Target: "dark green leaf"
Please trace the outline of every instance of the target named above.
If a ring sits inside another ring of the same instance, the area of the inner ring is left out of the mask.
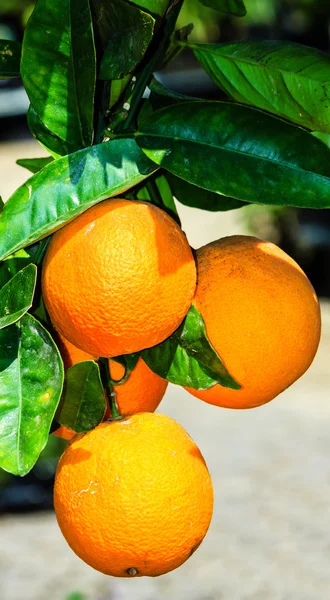
[[[161,62],[157,68],[157,71],[161,71],[163,69],[172,61],[180,55],[184,48],[184,45],[178,44],[178,42],[187,41],[188,36],[193,32],[194,25],[191,23],[179,29],[178,29],[173,33],[172,38],[168,47],[166,53]]]
[[[0,40],[0,79],[4,78],[19,77],[20,75],[21,44],[15,41],[4,40]]]
[[[167,173],[166,176],[174,196],[178,201],[184,205],[210,211],[226,211],[246,206],[246,203],[239,200],[215,193],[196,186],[176,176],[171,173]]]
[[[52,232],[90,207],[100,201],[119,194],[140,182],[158,168],[144,156],[134,140],[120,139],[98,145],[61,158],[52,162],[17,189],[7,202],[0,216],[0,260]]]
[[[7,257],[4,261],[0,263],[0,289],[12,278],[20,271],[25,267],[33,262],[33,258],[29,255],[31,254],[26,250],[20,250],[12,255]],[[28,250],[35,248],[32,245]]]
[[[150,92],[167,98],[176,100],[182,102],[182,101],[196,99],[183,94],[176,92],[170,90],[164,86],[154,77],[153,77],[149,85]]]
[[[130,3],[135,5],[149,13],[160,16],[163,16],[169,4],[169,0],[128,0]]]
[[[132,198],[151,202],[164,210],[181,226],[180,218],[179,218],[171,189],[165,177],[162,173],[157,173],[150,177],[144,182],[134,188],[131,193],[125,195],[128,199]]]
[[[25,475],[34,465],[41,451],[47,443],[49,430],[61,395],[63,379],[63,364],[59,353],[49,333],[30,315],[26,314],[20,321],[0,331],[0,467],[16,475]]]
[[[34,137],[57,159],[58,155],[63,156],[75,151],[75,146],[68,142],[66,142],[53,134],[43,123],[31,105],[29,106],[27,117],[28,125]]]
[[[315,49],[290,42],[264,41],[249,41],[230,44],[210,44],[204,45],[190,44],[197,58],[214,82],[238,102],[250,104],[274,114],[288,119],[307,128],[326,132],[330,132],[330,55]]]
[[[37,273],[37,269],[35,265],[29,264],[20,271],[1,288],[0,293],[0,329],[11,325],[20,319],[29,309],[32,305],[36,282]]]
[[[21,65],[21,72],[25,88],[35,111],[46,127],[55,135],[73,145],[75,149],[90,145],[93,138],[93,119],[94,93],[96,74],[96,61],[92,23],[88,0],[39,0],[27,24],[23,41]]]
[[[321,142],[302,129],[253,108],[226,102],[187,102],[165,108],[152,114],[149,119],[141,124],[137,141],[148,157],[174,174],[194,184],[214,192],[249,202],[317,208],[330,207],[330,150]]]
[[[150,115],[154,112],[154,110],[149,100],[144,98],[141,102],[140,109],[138,113],[138,126],[146,119],[148,119]]]
[[[149,102],[152,106],[154,110],[158,110],[164,107],[174,104],[181,103],[185,101],[189,101],[200,100],[199,98],[193,97],[193,98],[183,94],[171,91],[161,84],[157,79],[153,78],[149,86],[150,90]]]
[[[0,197],[0,214],[3,209],[4,207],[4,202],[1,196]]]
[[[155,21],[150,15],[140,10],[134,6],[126,3],[121,0],[113,0],[109,2],[105,0],[100,1],[96,0],[95,8],[97,9],[98,18],[102,20],[102,28],[107,29],[107,42],[101,64],[99,76],[103,80],[114,79],[120,79],[133,72],[138,64],[142,59],[152,38]]]
[[[186,101],[197,101],[202,99],[196,97],[192,97],[170,90],[164,86],[154,77],[153,77],[149,85],[150,93],[148,100],[146,100],[138,116],[138,127],[142,121],[148,119],[151,114],[155,111],[173,104],[177,104]]]
[[[243,0],[199,0],[202,4],[217,11],[236,16],[241,17],[246,16],[246,9],[244,5]]]
[[[78,433],[86,432],[96,427],[102,420],[106,410],[106,403],[103,386],[101,380],[98,365],[93,361],[84,361],[74,365],[67,370],[65,380],[64,390],[60,405],[56,415],[56,419],[58,423],[67,427]]]
[[[38,266],[41,262],[50,239],[51,238],[45,238],[42,240],[32,245],[28,248],[20,250],[6,258],[0,264],[0,289],[20,271],[28,265],[32,263]]]
[[[315,132],[311,132],[311,135],[322,141],[324,144],[330,148],[330,134],[328,133],[319,132],[313,131]]]
[[[49,156],[51,157],[34,158],[22,159],[18,159],[15,163],[24,168],[25,168],[35,174],[35,173],[39,172],[42,168],[54,160],[53,157]]]
[[[182,325],[164,342],[142,352],[142,356],[149,368],[162,377],[173,383],[198,389],[206,389],[217,383],[232,389],[240,389],[240,385],[233,379],[211,345],[207,337],[204,322],[202,316],[192,305]]]

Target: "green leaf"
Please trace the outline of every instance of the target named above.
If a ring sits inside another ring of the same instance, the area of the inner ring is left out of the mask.
[[[315,132],[311,132],[311,135],[322,141],[324,144],[330,148],[330,134],[328,133],[326,133],[314,131]]]
[[[149,13],[160,16],[163,16],[169,4],[169,0],[128,0],[130,4],[133,4],[144,10]]]
[[[84,433],[96,427],[102,420],[106,410],[106,403],[103,386],[101,380],[98,366],[94,361],[90,360],[77,363],[67,370],[65,378],[64,390],[60,405],[56,415],[57,422],[73,430],[77,433]]]
[[[19,187],[7,202],[0,216],[0,260],[20,249],[47,235],[98,202],[112,196],[118,195],[143,180],[158,167],[149,161],[140,150],[135,141],[130,139],[119,139],[91,147],[53,161]]]
[[[20,321],[0,331],[0,467],[13,474],[22,476],[30,471],[48,440],[48,433],[61,395],[63,379],[63,364],[59,353],[49,333],[30,315],[26,314]]]
[[[75,146],[68,142],[66,142],[53,134],[43,123],[31,105],[30,106],[27,115],[27,119],[28,125],[33,136],[56,158],[59,156],[66,155],[75,151]]]
[[[39,245],[37,244],[33,246],[26,250],[20,250],[12,255],[7,257],[4,261],[0,263],[0,288],[1,288],[20,271],[25,267],[33,262],[34,262],[35,252],[35,248]]]
[[[35,265],[31,264],[25,267],[4,285],[0,291],[0,329],[11,325],[20,319],[29,309],[32,305],[36,282],[37,273],[37,269]]]
[[[4,78],[19,77],[20,75],[21,44],[15,41],[4,40],[0,40],[0,79]]]
[[[154,110],[149,100],[147,99],[142,99],[141,103],[140,104],[140,108],[137,117],[138,128],[142,122],[146,119],[148,119],[150,115],[154,112]]]
[[[20,159],[16,160],[16,164],[25,168],[35,174],[35,173],[39,172],[42,168],[54,160],[52,156],[48,157],[34,158]]]
[[[220,358],[215,351],[208,340],[203,319],[195,307],[191,306],[181,326],[164,342],[142,352],[142,357],[149,367],[152,370],[165,379],[178,385],[191,387],[195,389],[206,389],[217,383],[232,389],[240,389],[240,385],[229,374]]]
[[[90,145],[93,139],[93,124],[94,94],[96,75],[96,60],[92,22],[88,0],[39,0],[27,24],[23,41],[21,65],[21,72],[24,85],[32,105],[44,125],[55,135],[73,145],[75,150]]]
[[[176,100],[180,102],[187,100],[193,100],[197,98],[192,98],[184,94],[179,93],[171,90],[162,85],[154,76],[150,81],[149,87],[151,95],[156,94],[170,99],[171,100]]]
[[[28,248],[20,250],[6,258],[0,264],[0,288],[1,288],[14,277],[19,272],[27,266],[33,263],[37,266],[41,264],[44,255],[51,237],[47,237]],[[32,314],[36,315],[35,306],[34,306],[32,311]],[[41,297],[41,292],[38,285],[37,290]],[[36,304],[36,293],[34,299],[34,305]]]
[[[240,17],[246,16],[246,9],[244,5],[243,0],[200,0],[201,3],[206,6],[215,10],[228,14]]]
[[[250,41],[227,44],[210,44],[204,45],[188,44],[193,50],[197,58],[214,82],[238,102],[250,104],[274,114],[283,117],[307,128],[330,133],[330,55],[315,49],[290,42],[264,41]]]
[[[161,71],[163,69],[172,61],[180,55],[184,48],[184,45],[179,44],[178,42],[187,41],[188,36],[190,35],[194,28],[194,25],[191,23],[183,27],[174,31],[165,55],[162,59],[158,67],[157,66],[157,71]]]
[[[302,129],[253,108],[226,102],[185,102],[156,111],[140,125],[140,131],[136,139],[148,157],[172,173],[191,183],[214,192],[249,202],[316,208],[330,207],[330,150],[321,142]]]
[[[105,80],[116,79],[120,79],[133,72],[138,64],[142,59],[152,38],[155,21],[150,15],[127,3],[127,4],[121,0],[113,0],[109,2],[105,0],[94,0],[94,9],[97,16],[96,25],[99,29],[102,27],[103,35],[106,30],[106,44],[103,57],[101,63],[99,77]]]
[[[177,221],[181,227],[181,224],[174,201],[171,189],[164,175],[156,173],[147,179],[147,181],[141,184],[134,189],[133,197],[140,200],[152,202],[152,203],[166,211],[173,219]]]
[[[150,92],[149,100],[154,110],[158,110],[169,105],[181,103],[185,101],[192,101],[201,100],[200,98],[192,97],[179,93],[171,91],[160,83],[157,79],[153,78],[149,86]]]
[[[110,89],[109,102],[109,109],[111,109],[118,101],[122,94],[125,90],[130,80],[131,76],[129,75],[122,79],[114,80],[111,81]]]
[[[181,203],[188,206],[210,211],[225,211],[243,207],[247,204],[239,200],[215,193],[194,185],[170,173],[166,173],[166,178],[171,188],[174,197]]]
[[[190,101],[201,100],[200,98],[192,97],[172,91],[164,86],[154,77],[153,77],[148,87],[150,91],[149,98],[144,100],[138,115],[138,128],[142,122],[142,121],[147,120],[151,114],[155,111],[170,105],[184,102],[185,101]]]

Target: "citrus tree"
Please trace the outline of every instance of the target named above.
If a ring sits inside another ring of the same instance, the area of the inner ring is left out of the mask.
[[[60,525],[72,548],[88,563],[110,574],[127,576],[160,574],[178,566],[192,554],[205,535],[212,513],[212,491],[208,472],[197,448],[180,426],[154,413],[169,382],[186,387],[193,394],[215,405],[246,409],[269,401],[304,373],[314,358],[320,335],[319,306],[311,285],[296,263],[275,246],[242,236],[220,240],[194,253],[187,242],[174,201],[209,211],[237,210],[248,203],[315,208],[330,208],[330,57],[320,51],[288,42],[264,41],[205,45],[188,42],[193,24],[175,30],[183,0],[39,0],[26,26],[23,43],[0,41],[0,76],[21,77],[30,101],[28,122],[31,132],[50,155],[16,161],[33,174],[1,207],[0,226],[0,467],[21,477],[31,470],[51,433],[74,439],[60,462],[54,503]],[[190,48],[211,79],[228,97],[227,101],[208,101],[178,94],[162,86],[154,75],[186,48]],[[201,0],[203,5],[231,15],[245,16],[244,0]],[[108,493],[117,503],[117,517],[99,547],[98,526],[107,521]],[[118,543],[118,533],[128,502],[133,506],[134,525]],[[174,517],[163,497],[172,490],[176,498],[186,498]],[[158,497],[157,517],[144,509],[147,499]],[[141,467],[139,480],[127,468],[136,460]],[[114,485],[125,480],[125,501]],[[100,497],[98,485],[100,476],[107,496]],[[148,493],[141,497],[137,491],[147,485]],[[132,553],[131,540],[143,556]],[[143,526],[155,533],[146,537]],[[177,546],[176,552],[162,551]]]

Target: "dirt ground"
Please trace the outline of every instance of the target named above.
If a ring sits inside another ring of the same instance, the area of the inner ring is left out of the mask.
[[[269,405],[250,411],[231,411],[207,405],[175,386],[170,386],[160,410],[178,420],[195,440],[204,455],[213,479],[215,491],[215,507],[213,520],[207,536],[198,551],[178,570],[157,579],[116,580],[98,573],[87,566],[74,555],[60,534],[53,513],[39,513],[32,516],[4,517],[0,518],[0,600],[65,600],[71,592],[81,592],[86,600],[314,600],[327,600],[330,596],[330,407],[330,303],[322,302],[323,330],[321,343],[317,357],[306,375]],[[181,215],[190,243],[196,247],[221,236],[244,231],[244,224],[240,212],[214,215],[183,207]],[[22,168],[13,166],[15,158],[44,154],[36,144],[24,142],[19,149],[15,144],[0,145],[1,191],[5,199],[28,175]]]

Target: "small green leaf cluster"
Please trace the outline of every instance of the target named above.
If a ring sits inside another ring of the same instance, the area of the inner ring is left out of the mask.
[[[38,0],[26,28],[22,44],[0,40],[0,77],[21,77],[30,101],[28,123],[33,135],[48,152],[49,157],[16,161],[34,174],[0,208],[0,437],[0,467],[22,476],[30,470],[47,442],[49,431],[59,423],[83,432],[95,427],[102,419],[105,405],[103,387],[111,388],[111,381],[93,360],[77,364],[64,374],[63,362],[43,303],[40,286],[40,267],[48,241],[52,233],[95,204],[107,198],[118,196],[150,202],[159,206],[180,223],[175,202],[210,211],[228,211],[252,203],[319,208],[330,207],[330,151],[327,142],[330,131],[330,57],[325,53],[288,42],[243,42],[223,44],[192,44],[187,40],[192,28],[191,24],[176,32],[176,24],[183,0]],[[160,345],[142,351],[142,356],[151,369],[171,382],[200,389],[219,383],[235,389],[239,387],[209,343],[201,316],[193,306],[177,331]],[[216,85],[227,94],[227,101],[207,101],[172,92],[162,86],[154,75],[185,48],[190,48]],[[237,16],[245,16],[244,0],[200,0],[206,7]],[[118,357],[130,374],[138,357]]]

